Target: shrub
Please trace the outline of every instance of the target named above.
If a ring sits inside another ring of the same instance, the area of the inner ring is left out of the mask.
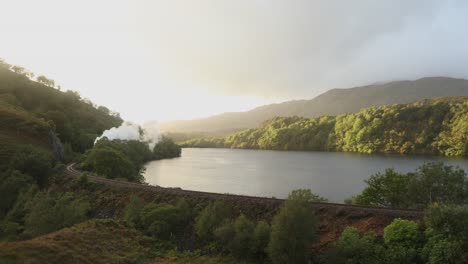
[[[195,231],[198,236],[203,240],[207,241],[212,240],[213,236],[213,231],[222,224],[223,224],[225,220],[229,218],[233,215],[231,207],[225,203],[225,202],[218,200],[205,207],[196,218],[195,227]]]
[[[317,221],[308,203],[315,198],[309,190],[298,190],[292,192],[289,196],[273,219],[270,241],[268,247],[268,252],[273,263],[305,263],[309,262],[311,244],[317,239],[316,230]]]
[[[191,215],[190,209],[186,201],[182,199],[176,205],[151,203],[145,206],[141,211],[139,219],[141,223],[139,226],[143,229],[146,234],[161,239],[174,239],[176,235],[182,232],[190,219]],[[139,209],[134,207],[133,207],[133,209]]]
[[[362,263],[371,264],[378,264],[382,263],[383,257],[383,249],[377,242],[376,234],[368,233],[362,236],[357,229],[353,227],[347,227],[335,244],[334,247],[324,258],[324,263],[337,264],[343,263],[350,264],[358,264]]]
[[[419,251],[421,247],[422,241],[422,235],[420,231],[417,223],[409,220],[399,219],[395,219],[391,224],[385,227],[384,232],[384,241],[387,248],[387,260],[393,263],[412,263],[419,262]]]
[[[39,192],[29,204],[28,207],[29,212],[26,216],[25,221],[25,233],[33,236],[48,233],[64,227],[67,227],[85,220],[90,207],[89,201],[86,199],[78,197],[71,193],[66,193],[58,195],[50,194],[52,193]]]
[[[129,225],[134,228],[141,227],[141,218],[140,220],[142,209],[143,211],[143,202],[136,196],[132,196],[129,203],[127,204],[124,215],[124,221]]]
[[[15,153],[10,161],[9,170],[16,170],[31,176],[35,180],[38,185],[42,187],[46,185],[48,181],[48,176],[51,174],[53,166],[53,159],[50,153],[32,146],[31,145],[27,145],[19,148]]]
[[[425,223],[427,227],[426,232],[427,242],[423,250],[424,256],[429,263],[468,263],[468,251],[466,250],[468,247],[468,209],[461,206],[449,205],[441,205],[435,204],[429,208],[426,214]]]
[[[174,143],[171,138],[165,137],[163,136],[158,143],[154,146],[153,151],[154,160],[155,159],[162,159],[169,158],[180,157],[181,153],[181,147]]]

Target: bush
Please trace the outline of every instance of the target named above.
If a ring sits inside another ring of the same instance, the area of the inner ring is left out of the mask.
[[[225,220],[230,218],[233,215],[231,207],[221,200],[217,200],[204,208],[199,214],[196,219],[195,226],[195,232],[202,240],[209,241],[213,239],[213,231],[224,223]]]
[[[142,208],[141,201],[137,198],[132,198],[132,199],[127,207],[124,218],[127,223],[132,226],[140,229],[148,235],[159,239],[168,240],[172,240],[176,238],[176,236],[184,231],[186,226],[191,218],[191,211],[189,206],[185,200],[181,199],[176,205],[168,204],[162,204],[150,203],[143,207]]]
[[[0,192],[2,196],[0,200],[0,219],[2,219],[14,205],[18,197],[22,191],[26,189],[33,184],[33,179],[28,175],[22,173],[18,171],[11,171],[13,172],[0,174]]]
[[[362,263],[371,264],[379,264],[383,262],[383,254],[384,252],[382,246],[378,244],[376,235],[372,233],[368,233],[362,236],[357,229],[353,227],[347,227],[335,244],[334,247],[324,258],[324,263],[337,264],[343,263],[350,264],[358,264]]]
[[[52,193],[39,192],[29,204],[27,208],[29,212],[26,216],[25,221],[25,233],[33,236],[48,233],[78,223],[87,219],[87,214],[90,208],[90,204],[88,200],[83,198],[77,197],[71,193],[65,193],[58,195],[50,194]]]
[[[317,238],[316,231],[317,220],[312,211],[309,204],[315,197],[309,190],[298,190],[292,192],[289,196],[273,219],[270,241],[268,247],[268,252],[271,260],[275,263],[308,263],[312,244]]]
[[[153,151],[153,155],[154,159],[158,160],[159,159],[171,158],[180,157],[181,153],[181,147],[174,143],[171,138],[165,137],[163,136],[159,142],[154,146]]]
[[[419,167],[415,173],[400,174],[391,169],[387,169],[384,174],[377,173],[365,181],[367,186],[360,195],[355,197],[354,202],[358,204],[364,204],[393,207],[425,207],[435,202],[462,204],[468,199],[468,180],[463,170],[457,167],[447,166],[440,162],[426,163]]]
[[[427,227],[426,232],[427,242],[423,250],[424,256],[429,263],[468,263],[468,251],[466,250],[468,247],[468,209],[461,206],[447,205],[441,205],[435,204],[429,208],[426,214],[425,223]]]
[[[20,172],[31,176],[35,180],[38,185],[42,187],[46,185],[48,181],[48,177],[51,173],[54,165],[53,158],[50,153],[43,150],[37,148],[31,145],[27,145],[19,148],[15,153],[10,161],[9,170],[16,170]]]
[[[129,202],[126,207],[124,215],[124,221],[130,226],[136,228],[140,228],[141,221],[140,216],[141,218],[141,213],[143,209],[143,203],[141,199],[140,199],[136,196],[132,196]]]
[[[269,240],[270,242],[270,231],[271,233],[270,227],[267,223],[263,221],[259,221],[256,226],[253,234],[253,238],[252,251],[254,252],[256,259],[258,259],[262,260],[266,258],[267,251]]]
[[[141,181],[139,173],[135,169],[134,165],[132,163],[124,154],[117,150],[109,148],[93,148],[85,154],[84,159],[82,163],[82,168],[89,171],[92,171],[107,178],[123,178],[127,179],[131,181]]]
[[[409,220],[399,219],[395,219],[391,224],[385,227],[384,232],[384,241],[387,248],[387,260],[393,263],[411,263],[420,262],[419,255],[419,251],[422,245],[422,235],[420,231],[417,223]]]

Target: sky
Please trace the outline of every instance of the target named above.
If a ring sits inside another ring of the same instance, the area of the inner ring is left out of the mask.
[[[79,0],[0,0],[0,57],[12,64],[16,64],[53,79],[64,88],[79,91],[82,96],[120,113],[124,119],[139,122],[154,120],[190,119],[230,111],[244,111],[260,105],[294,99],[311,98],[329,89],[351,87],[379,82],[435,76],[468,78],[468,1],[406,0],[359,1],[317,0],[199,0],[195,1],[169,0]]]

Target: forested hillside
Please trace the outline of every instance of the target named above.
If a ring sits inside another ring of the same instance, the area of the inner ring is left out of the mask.
[[[293,117],[277,117],[265,122],[259,127],[255,129],[249,129],[220,138],[205,138],[186,141],[183,145],[187,147],[216,147],[283,150],[343,151],[348,152],[371,153],[428,154],[434,154],[450,156],[468,156],[468,97],[453,97],[431,100],[427,100],[410,104],[401,104],[389,106],[368,108],[354,114],[344,114],[336,116],[323,116],[315,118]]]
[[[97,106],[82,98],[78,93],[71,91],[62,92],[59,86],[55,87],[54,81],[40,75],[34,82],[32,79],[34,75],[30,72],[18,66],[12,66],[0,60],[0,124],[0,156],[9,157],[17,146],[30,144],[50,150],[50,130],[56,133],[68,151],[83,152],[93,146],[95,138],[105,130],[114,126],[118,126],[122,121],[118,114],[113,113],[103,106]]]
[[[226,113],[201,119],[166,122],[161,124],[162,131],[184,133],[203,132],[207,135],[214,136],[222,136],[242,129],[255,128],[265,121],[278,116],[288,117],[297,116],[310,118],[325,115],[335,115],[358,112],[363,108],[409,103],[421,100],[440,97],[463,96],[468,95],[468,80],[442,77],[429,77],[411,81],[396,81],[380,84],[376,84],[346,89],[332,89],[310,100],[298,100],[262,106],[246,112],[240,112]]]

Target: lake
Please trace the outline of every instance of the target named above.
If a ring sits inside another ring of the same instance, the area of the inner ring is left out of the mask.
[[[148,184],[166,187],[179,187],[183,189],[220,193],[240,194],[258,196],[284,198],[294,189],[305,188],[310,189],[315,193],[327,198],[332,202],[343,202],[343,200],[361,192],[365,185],[363,181],[373,174],[383,171],[387,168],[394,168],[398,171],[405,172],[413,171],[424,162],[437,161],[444,161],[450,165],[458,165],[468,173],[468,159],[425,156],[375,155],[331,152],[268,151],[262,150],[218,149],[203,149],[190,148],[182,150],[182,156],[178,158],[149,162],[146,167],[145,177]]]

